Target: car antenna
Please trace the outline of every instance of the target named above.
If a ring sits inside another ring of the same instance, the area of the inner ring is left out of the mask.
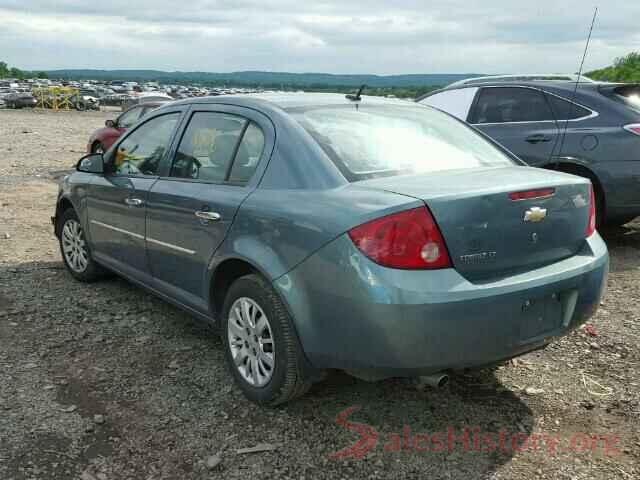
[[[581,63],[579,69],[578,76],[577,76],[570,104],[570,108],[567,114],[561,139],[560,147],[556,159],[556,171],[561,158],[562,152],[564,146],[569,120],[573,111],[578,88],[581,77],[591,38],[598,12],[598,7],[595,7],[594,13],[588,35]]]
[[[361,101],[361,95],[362,91],[366,88],[366,84],[362,84],[358,90],[356,94],[349,94],[345,95],[345,98],[352,101]]]

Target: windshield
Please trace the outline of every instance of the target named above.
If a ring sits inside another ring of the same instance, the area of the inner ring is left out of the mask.
[[[383,176],[477,167],[514,165],[516,162],[464,124],[436,110],[416,105],[367,105],[363,103],[351,105],[302,107],[291,108],[287,110],[318,143],[350,182]]]

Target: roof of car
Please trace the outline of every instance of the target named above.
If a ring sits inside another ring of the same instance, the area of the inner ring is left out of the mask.
[[[238,105],[265,104],[270,104],[285,109],[299,107],[306,107],[326,105],[352,105],[357,102],[346,98],[345,94],[333,93],[311,93],[285,92],[283,93],[261,93],[229,95],[190,98],[171,103],[174,105],[179,104],[224,103],[229,103]],[[382,97],[362,95],[359,103],[363,104],[390,105],[399,105],[410,106],[414,105],[411,101],[394,99]]]
[[[529,80],[531,81],[488,81],[476,84],[458,85],[451,85],[441,89],[430,92],[417,98],[416,101],[418,102],[437,93],[452,90],[487,87],[527,87],[557,91],[573,92],[576,87],[576,82],[543,80],[543,81]],[[597,82],[587,83],[580,82],[577,87],[581,90],[591,90],[600,88],[602,84]]]
[[[571,82],[575,83],[578,79],[583,83],[595,83],[593,80],[583,75],[579,76],[576,74],[557,74],[520,74],[496,75],[473,77],[461,80],[448,85],[447,88],[468,85],[473,85],[488,82],[515,82],[538,81],[545,81],[543,82],[554,81]]]

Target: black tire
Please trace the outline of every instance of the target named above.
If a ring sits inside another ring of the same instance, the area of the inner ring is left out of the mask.
[[[606,215],[606,211],[604,199],[604,196],[599,187],[599,186],[594,185],[595,206],[596,212],[596,228],[599,229],[605,226],[607,222]]]
[[[249,400],[261,405],[273,406],[287,402],[301,396],[308,391],[312,383],[305,373],[304,368],[304,357],[290,316],[282,301],[271,285],[262,276],[255,274],[251,274],[237,279],[228,290],[224,304],[220,328],[228,367],[237,384]],[[244,379],[235,365],[229,342],[228,327],[230,309],[235,301],[242,297],[247,297],[254,301],[263,311],[267,316],[271,329],[275,354],[274,367],[270,379],[266,385],[259,387],[254,386]]]
[[[66,256],[64,250],[63,241],[64,229],[66,224],[72,222],[80,223],[77,214],[73,208],[68,208],[59,219],[59,246],[64,265],[70,274],[76,279],[83,282],[93,282],[105,276],[106,271],[92,259],[89,247],[81,227],[80,228],[80,235],[84,242],[84,247],[86,250],[86,267],[80,271],[72,266]]]

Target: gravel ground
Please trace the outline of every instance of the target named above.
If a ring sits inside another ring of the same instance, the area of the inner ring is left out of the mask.
[[[640,399],[638,286],[640,282],[640,223],[604,233],[613,259],[604,303],[591,323],[543,351],[530,354],[499,368],[456,375],[443,390],[420,389],[407,380],[394,379],[371,384],[334,372],[299,401],[277,409],[263,409],[247,402],[231,381],[223,362],[222,345],[214,332],[173,307],[116,277],[89,286],[76,282],[63,269],[49,220],[57,191],[56,179],[82,155],[89,134],[113,114],[94,112],[47,113],[26,111],[0,111],[0,479],[127,479],[138,480],[272,477],[279,478],[588,479],[640,478]],[[368,433],[369,442],[336,457],[334,453],[356,442],[359,431]],[[507,440],[496,449],[484,441],[476,449],[473,438],[498,438],[502,433]],[[469,440],[465,449],[464,428],[469,428]],[[241,450],[258,446],[259,453]],[[434,432],[444,432],[439,442]]]

